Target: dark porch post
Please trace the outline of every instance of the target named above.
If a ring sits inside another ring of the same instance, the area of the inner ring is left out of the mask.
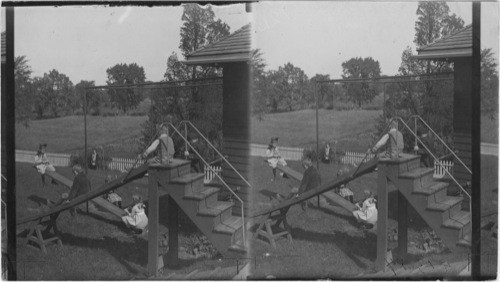
[[[480,140],[480,93],[481,89],[480,82],[480,48],[481,38],[480,34],[481,28],[480,24],[481,2],[473,2],[472,7],[472,79],[471,100],[471,125],[472,123],[471,136],[472,173],[471,210],[472,231],[471,238],[471,252],[472,256],[471,273],[473,279],[478,281],[481,276],[480,270],[481,268],[481,242],[481,196],[480,175],[481,171]]]

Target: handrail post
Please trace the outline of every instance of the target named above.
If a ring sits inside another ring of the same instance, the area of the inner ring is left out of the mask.
[[[184,127],[185,141],[185,151],[188,151],[188,147],[187,142],[188,144],[187,137],[188,136],[187,129],[187,125],[188,124],[184,123]],[[186,159],[188,158],[186,157],[185,157]]]
[[[414,116],[414,123],[415,131],[414,131],[416,134],[415,139],[415,143],[414,150],[417,155],[418,150],[419,150],[417,138],[418,133],[417,126],[417,120]]]

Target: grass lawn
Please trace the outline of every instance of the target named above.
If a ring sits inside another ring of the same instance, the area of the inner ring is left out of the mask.
[[[498,144],[498,127],[499,129],[498,116],[496,119],[492,120],[488,117],[483,115],[482,117],[481,115],[481,142],[492,143]]]
[[[16,149],[31,150],[37,150],[40,143],[48,143],[47,151],[57,153],[73,153],[84,148],[84,120],[83,116],[68,116],[59,118],[32,121],[28,128],[16,123]],[[115,143],[123,143],[123,140],[129,140],[141,136],[141,124],[147,120],[147,116],[110,116],[106,117],[92,116],[87,116],[87,123],[88,145],[90,148],[94,146]]]
[[[358,229],[351,215],[340,208],[330,205],[326,201],[321,200],[320,208],[316,207],[316,198],[313,199],[315,207],[311,207],[305,212],[298,206],[292,206],[287,215],[287,219],[292,229],[293,245],[284,239],[278,240],[276,250],[261,240],[252,241],[253,255],[258,258],[253,274],[254,279],[263,279],[270,275],[279,279],[348,278],[363,273],[373,272],[376,255],[376,236]],[[252,185],[257,190],[254,201],[254,209],[262,209],[272,205],[269,195],[275,193],[288,195],[292,186],[298,185],[295,181],[278,177],[276,181],[271,182],[272,174],[271,169],[264,163],[262,158],[254,157],[252,161],[254,177]],[[497,177],[498,166],[496,157],[487,157],[482,160],[482,176],[483,214],[497,210]],[[423,264],[431,263],[435,265],[447,262],[467,261],[468,253],[452,253],[447,250],[425,254],[420,253],[414,248],[409,248],[410,258],[404,268],[413,269]],[[425,239],[424,235],[431,230],[414,209],[410,207],[408,219],[410,223],[409,241],[421,246]],[[497,250],[497,242],[491,238],[491,231],[484,230],[482,244],[484,257],[482,266],[485,274],[496,273],[496,254],[491,256],[491,250]],[[360,200],[363,190],[368,189],[376,193],[376,173],[371,173],[352,181],[349,186],[355,195],[354,200]],[[389,187],[389,230],[397,229],[397,195],[394,187]],[[335,177],[337,165],[320,164],[320,172],[324,182]],[[289,162],[289,166],[296,170],[303,172],[298,162]],[[494,213],[488,220],[496,222],[498,214]],[[389,249],[397,246],[397,242],[389,242]]]
[[[47,246],[47,254],[26,244],[26,240],[28,224],[19,227],[17,241],[17,271],[19,280],[126,280],[133,279],[146,280],[147,258],[147,236],[131,235],[126,227],[119,219],[108,213],[96,210],[72,217],[68,211],[62,212],[57,220],[57,224],[62,236],[63,248],[53,244]],[[60,193],[67,191],[65,187],[48,184],[42,188],[40,177],[30,164],[16,163],[16,217],[20,218],[38,213],[46,209],[45,202],[46,198],[57,200]],[[184,252],[180,254],[180,269],[164,268],[159,278],[174,272],[178,274],[191,272],[195,269],[213,269],[219,266],[224,267],[235,265],[234,261],[200,258],[196,259]],[[123,207],[132,204],[132,194],[141,194],[147,201],[147,179],[140,179],[117,189],[123,200]],[[186,246],[192,236],[197,233],[197,228],[181,214],[180,223],[180,247]],[[89,171],[89,177],[94,188],[102,185],[106,174],[115,175],[120,173],[111,171]],[[165,198],[160,198],[160,236],[168,237],[168,231],[165,220],[166,208]],[[73,179],[69,168],[56,167],[57,171],[69,178]],[[160,254],[167,252],[165,247],[159,247]]]
[[[251,122],[251,143],[268,144],[271,137],[276,136],[280,137],[280,146],[299,147],[311,146],[316,144],[316,115],[314,109],[272,114],[265,115],[263,120],[259,121],[256,117],[252,117]],[[359,147],[366,149],[367,145],[371,140],[369,133],[372,133],[376,122],[375,120],[383,111],[358,110],[346,111],[338,111],[321,109],[319,112],[319,136],[320,142],[330,142],[334,140],[348,139],[348,145],[354,148]],[[358,139],[359,134],[364,136]],[[341,148],[346,150],[349,148]]]

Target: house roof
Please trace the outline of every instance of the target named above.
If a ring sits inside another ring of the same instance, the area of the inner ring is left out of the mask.
[[[1,34],[1,62],[3,65],[6,61],[6,34],[7,33],[3,32]]]
[[[472,56],[472,25],[469,25],[457,32],[442,38],[436,40],[432,43],[418,49],[417,48],[418,55],[413,56],[416,58],[423,59],[443,59],[447,58],[468,57]]]
[[[252,34],[251,25],[248,24],[218,42],[205,46],[189,54],[184,62],[189,65],[211,64],[235,62],[243,62],[251,60],[251,52]]]

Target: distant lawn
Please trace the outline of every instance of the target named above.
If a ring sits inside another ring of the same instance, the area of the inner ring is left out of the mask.
[[[492,120],[486,116],[481,116],[481,140],[482,142],[493,143],[498,143],[498,130],[499,126],[498,119],[499,118]]]
[[[280,146],[301,147],[311,146],[316,144],[316,115],[313,109],[265,115],[263,120],[259,121],[256,117],[252,117],[251,122],[251,143],[268,144],[271,137],[276,136],[280,137]],[[330,142],[333,140],[350,139],[350,145],[365,148],[365,143],[370,142],[369,133],[373,133],[376,119],[383,111],[360,110],[342,111],[320,109],[319,112],[319,136],[320,142]],[[366,137],[363,138],[353,138],[362,134]]]
[[[37,150],[39,143],[48,143],[47,152],[70,153],[80,150],[84,148],[84,116],[68,116],[59,118],[32,121],[28,128],[16,123],[16,149],[31,150]],[[92,116],[88,116],[87,121],[88,147],[119,142],[136,137],[140,137],[142,128],[141,124],[147,120],[147,116],[112,116],[108,117]]]

